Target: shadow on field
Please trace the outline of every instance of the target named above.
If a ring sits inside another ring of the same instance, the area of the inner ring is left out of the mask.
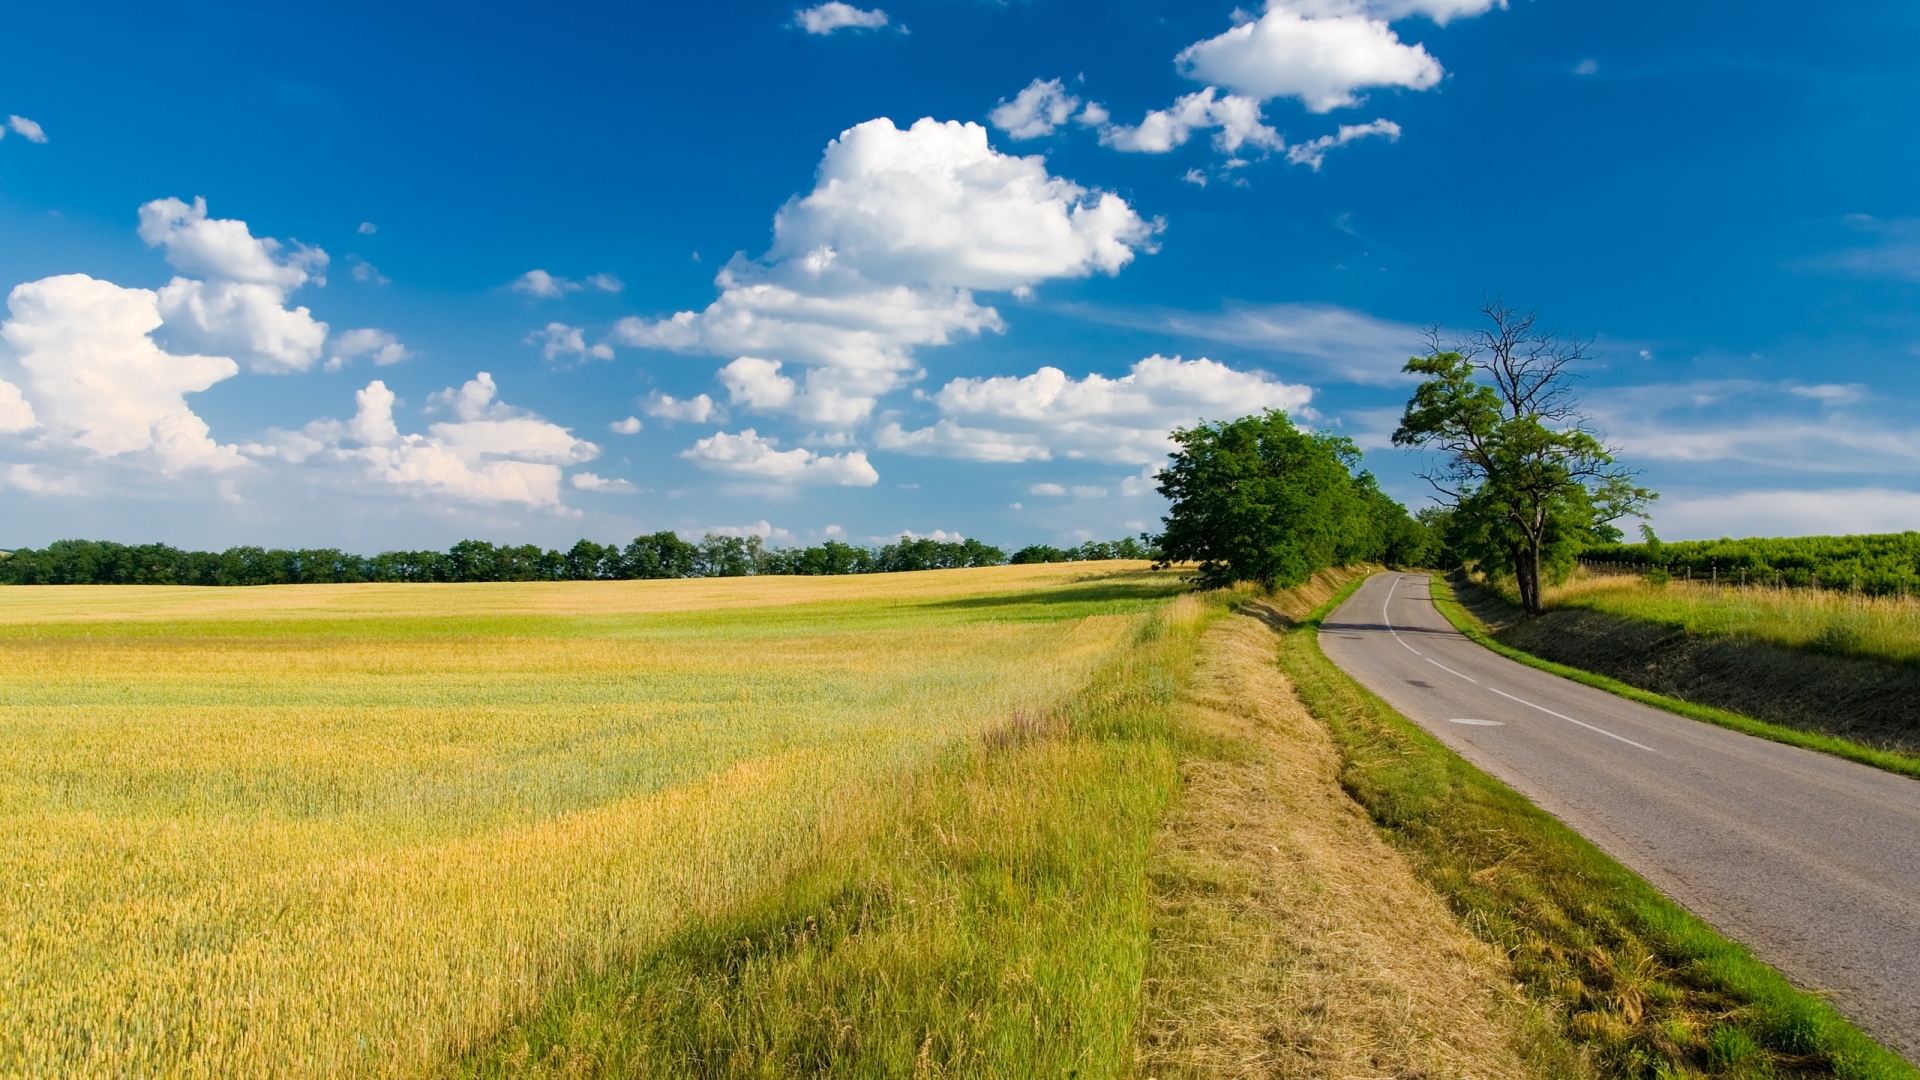
[[[1047,605],[1086,604],[1160,600],[1177,594],[1188,589],[1188,582],[1182,577],[1171,574],[1161,574],[1149,579],[1102,581],[1043,589],[956,599],[929,603],[925,607],[935,610],[972,610]]]

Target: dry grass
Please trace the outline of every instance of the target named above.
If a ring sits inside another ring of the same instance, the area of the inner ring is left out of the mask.
[[[1045,567],[862,579],[466,586],[332,586],[247,589],[0,589],[0,596],[0,984],[0,1073],[61,1076],[410,1075],[435,1072],[580,976],[627,963],[696,918],[715,917],[774,890],[823,849],[869,830],[908,769],[1016,710],[1043,714],[1077,692],[1133,640],[1140,617],[1172,583],[1142,574],[1103,577]]]
[[[1520,1077],[1532,1074],[1523,1055],[1531,1023],[1499,956],[1465,930],[1340,786],[1341,758],[1325,726],[1309,715],[1274,662],[1277,639],[1264,621],[1242,614],[1218,624],[1203,639],[1193,686],[1176,713],[1176,729],[1194,751],[1181,755],[1182,797],[1158,840],[1153,869],[1156,907],[1145,1016],[1138,1036],[1144,1075],[1156,1077]],[[1332,593],[1342,579],[1326,576],[1260,611],[1267,618],[1302,615]]]
[[[1588,609],[1684,629],[1697,636],[1739,638],[1790,647],[1904,663],[1920,663],[1920,598],[1909,596],[1876,596],[1832,590],[1777,589],[1761,585],[1674,581],[1663,586],[1650,584],[1642,576],[1582,574],[1546,594],[1550,607]]]

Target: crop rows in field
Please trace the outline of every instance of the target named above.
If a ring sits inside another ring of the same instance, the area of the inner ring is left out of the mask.
[[[1583,561],[1598,564],[1664,569],[1671,575],[1748,584],[1858,591],[1874,595],[1909,595],[1920,589],[1920,531],[1893,534],[1735,539],[1657,543],[1599,545],[1584,552]]]

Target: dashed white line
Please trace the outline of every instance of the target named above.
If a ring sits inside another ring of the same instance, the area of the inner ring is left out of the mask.
[[[1491,686],[1485,686],[1489,691],[1528,707],[1635,747],[1649,752],[1661,753],[1653,748],[1591,724],[1573,718],[1536,704]],[[1382,607],[1383,623],[1397,642],[1435,667],[1475,685],[1483,685],[1476,680],[1421,654],[1401,639],[1391,623],[1388,608],[1400,579],[1397,575],[1390,586],[1388,595]],[[1500,726],[1497,722],[1466,720],[1455,720],[1449,722],[1494,726]]]

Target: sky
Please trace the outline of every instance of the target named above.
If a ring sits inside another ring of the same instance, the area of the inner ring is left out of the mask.
[[[1270,0],[1265,4],[946,0],[805,4],[169,4],[19,5],[0,87],[0,548],[78,537],[218,549],[233,545],[437,549],[464,537],[555,546],[663,530],[761,536],[772,546],[964,535],[1011,547],[1154,531],[1166,507],[1152,485],[1172,428],[1273,408],[1357,442],[1385,489],[1414,507],[1429,500],[1421,457],[1389,441],[1412,385],[1399,369],[1430,328],[1458,335],[1496,298],[1586,346],[1578,390],[1595,427],[1660,495],[1652,522],[1665,539],[1920,529],[1920,67],[1920,9],[1902,2],[1687,4],[1610,0]]]

